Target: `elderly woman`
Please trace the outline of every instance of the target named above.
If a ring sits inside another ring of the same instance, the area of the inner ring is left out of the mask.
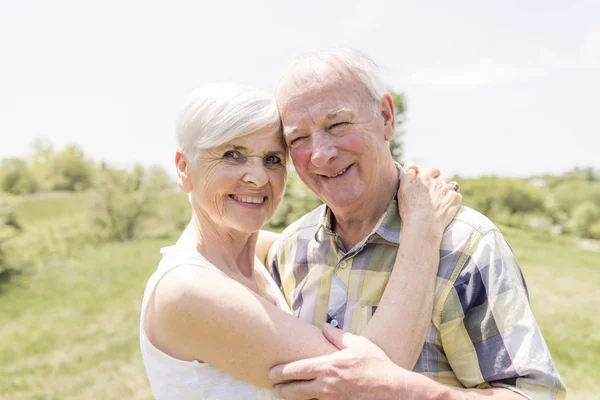
[[[258,90],[232,84],[212,84],[195,91],[185,104],[177,126],[178,149],[175,158],[179,187],[190,196],[193,220],[176,245],[162,249],[163,258],[146,285],[141,314],[141,346],[144,362],[154,395],[159,399],[274,399],[271,389],[275,383],[268,378],[269,369],[278,364],[336,352],[337,348],[326,339],[319,328],[295,318],[279,289],[263,265],[272,237],[259,235],[259,230],[274,214],[282,198],[286,182],[288,154],[281,130],[277,107],[272,96]],[[423,293],[423,298],[433,291],[441,234],[460,206],[460,198],[446,179],[420,171],[416,167],[410,169],[400,183],[398,195],[400,212],[404,222],[403,237],[417,238],[401,242],[396,263],[387,288],[395,296],[383,296],[377,312],[386,318],[373,318],[365,335],[383,348],[418,353],[424,338],[398,338],[391,334],[385,321],[400,321],[406,315],[412,316],[401,322],[407,324],[428,323],[430,313],[421,321],[413,321],[415,314],[402,314],[413,305],[419,306],[421,299],[411,297],[404,288],[417,282],[409,293]],[[409,245],[419,239],[420,245]],[[417,274],[427,278],[414,279]]]

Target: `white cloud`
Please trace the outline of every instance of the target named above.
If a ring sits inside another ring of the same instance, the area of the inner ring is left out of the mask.
[[[543,49],[540,56],[540,62],[548,68],[565,69],[587,68],[600,66],[600,26],[596,26],[587,32],[580,47],[571,53],[558,53],[549,49]]]
[[[439,69],[440,68],[419,71],[412,76],[412,82],[419,84],[432,86],[453,87],[473,87],[484,86],[515,81],[525,80],[542,76],[544,72],[542,68],[535,66],[521,66],[497,63],[490,60],[482,60],[478,64],[459,67]]]
[[[458,87],[462,88],[486,86],[543,77],[548,71],[555,69],[572,69],[596,67],[600,66],[600,26],[595,26],[587,32],[580,47],[570,53],[566,52],[560,53],[550,49],[542,49],[537,63],[530,65],[517,65],[500,63],[490,60],[482,60],[476,64],[459,67],[437,68],[418,71],[412,76],[412,81],[417,84],[439,87]]]
[[[596,65],[600,63],[600,26],[596,26],[595,28],[588,32],[584,40],[583,45],[581,51],[581,58],[583,62],[587,64]]]

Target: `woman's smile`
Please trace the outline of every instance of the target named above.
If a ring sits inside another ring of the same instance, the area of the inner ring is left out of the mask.
[[[260,209],[265,206],[268,199],[267,195],[259,194],[230,194],[229,196],[234,202],[243,207],[250,209]]]

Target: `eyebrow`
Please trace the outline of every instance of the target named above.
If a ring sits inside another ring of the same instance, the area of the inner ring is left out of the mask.
[[[263,154],[267,155],[270,155],[285,156],[285,152],[277,150],[273,150],[269,151],[267,151]],[[245,150],[245,151],[249,150],[248,148],[244,146],[234,145],[229,148],[232,148],[234,150]]]
[[[332,111],[328,113],[325,117],[326,120],[330,120],[334,119],[343,114],[348,114],[353,117],[354,117],[354,112],[348,109],[340,109],[338,110]]]
[[[297,126],[284,126],[283,129],[283,135],[291,135],[297,132],[298,128]]]

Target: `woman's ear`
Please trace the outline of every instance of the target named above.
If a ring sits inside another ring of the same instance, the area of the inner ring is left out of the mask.
[[[181,190],[186,193],[190,193],[193,189],[193,185],[189,175],[188,170],[189,164],[185,156],[182,151],[178,149],[175,156],[175,162],[177,173],[177,183]]]

